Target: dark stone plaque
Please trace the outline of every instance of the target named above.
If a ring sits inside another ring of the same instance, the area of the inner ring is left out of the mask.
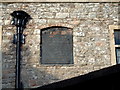
[[[72,64],[73,62],[73,39],[72,30],[64,27],[50,27],[52,28],[48,28],[41,31],[42,36],[41,37],[41,63],[44,64]]]

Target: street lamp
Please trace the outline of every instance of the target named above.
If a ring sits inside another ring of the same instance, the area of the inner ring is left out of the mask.
[[[21,48],[22,44],[25,44],[25,36],[23,34],[23,30],[25,29],[27,22],[31,19],[30,15],[25,12],[21,10],[18,11],[14,11],[14,12],[10,14],[13,18],[11,22],[11,24],[16,26],[16,34],[14,34],[13,43],[16,44],[16,70],[15,85],[16,90],[17,89],[22,88],[20,78],[20,70],[21,72],[20,67],[21,52]]]

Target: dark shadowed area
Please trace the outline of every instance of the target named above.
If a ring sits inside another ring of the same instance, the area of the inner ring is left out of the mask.
[[[87,89],[92,90],[120,90],[119,83],[120,79],[119,75],[120,77],[120,65],[116,65],[111,67],[106,68],[96,71],[89,73],[85,75],[80,76],[73,78],[62,81],[55,83],[47,85],[34,89],[31,90],[35,90],[37,89],[42,90],[49,89],[51,90],[66,89],[66,90],[70,88],[71,90],[77,88],[79,90],[89,90]]]

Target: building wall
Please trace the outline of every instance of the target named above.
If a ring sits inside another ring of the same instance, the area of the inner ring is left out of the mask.
[[[0,15],[0,24],[2,27],[2,74],[3,74],[2,78],[3,88],[14,88],[15,80],[15,61],[16,53],[15,46],[12,42],[13,35],[16,31],[16,27],[11,25],[10,22],[12,18],[10,15],[13,11],[18,10],[23,10],[29,14],[32,18],[24,31],[24,33],[26,36],[26,42],[22,47],[22,59],[21,64],[22,62],[21,69],[22,67],[21,75],[23,84],[25,88],[32,88],[55,82],[66,79],[74,77],[79,75],[83,75],[92,71],[93,71],[106,67],[111,66],[110,49],[110,38],[109,25],[118,25],[118,3],[2,3],[1,2],[0,7],[2,7],[2,11]],[[72,28],[73,32],[73,48],[74,60],[74,64],[64,65],[42,65],[40,62],[40,35],[41,29],[48,27],[52,27],[53,26],[62,26],[70,28]]]
[[[0,88],[1,90],[2,88],[2,53],[1,48],[2,36],[2,26],[0,21]],[[0,12],[2,12],[2,4],[0,2]],[[1,20],[2,13],[1,15],[0,13],[0,20]]]
[[[103,1],[99,0],[4,0],[0,1],[1,2],[119,2],[119,0],[101,0]]]

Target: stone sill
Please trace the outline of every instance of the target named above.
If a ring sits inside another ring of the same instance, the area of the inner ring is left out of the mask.
[[[120,0],[0,0],[0,2],[4,3],[11,2],[120,2]]]

